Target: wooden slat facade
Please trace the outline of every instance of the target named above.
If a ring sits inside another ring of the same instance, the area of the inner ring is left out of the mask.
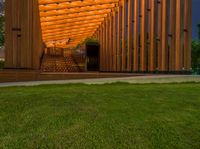
[[[44,46],[51,47],[53,42],[57,42],[60,47],[67,48],[77,45],[89,37],[94,37],[98,39],[100,44],[100,71],[111,72],[189,72],[191,69],[191,32],[192,4],[191,0],[104,0],[106,1],[98,0],[93,1],[89,0],[6,0],[6,43],[5,41],[6,52],[5,56],[6,60],[6,68],[21,69],[33,69],[38,70],[40,67],[40,61],[43,51]],[[73,39],[69,44],[65,44],[69,39]]]

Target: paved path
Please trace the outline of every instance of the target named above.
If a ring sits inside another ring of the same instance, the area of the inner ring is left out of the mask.
[[[200,84],[200,76],[186,75],[155,75],[151,76],[139,76],[114,78],[108,78],[90,79],[86,79],[72,80],[68,80],[50,81],[40,81],[22,82],[3,83],[0,83],[0,87],[4,87],[19,86],[32,86],[48,84],[69,84],[74,83],[93,84],[100,84],[111,83],[122,82],[135,84],[154,83],[173,83],[192,82],[199,82]]]

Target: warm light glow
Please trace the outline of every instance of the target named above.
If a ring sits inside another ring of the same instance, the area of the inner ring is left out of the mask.
[[[117,8],[120,0],[39,0],[40,18],[42,33],[43,41],[47,43],[45,44],[49,47],[53,46],[62,47],[66,48],[71,46],[75,46],[84,41],[87,37],[92,37],[95,32],[108,15]],[[74,40],[68,40],[72,38]]]

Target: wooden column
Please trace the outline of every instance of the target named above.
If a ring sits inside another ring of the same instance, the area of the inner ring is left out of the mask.
[[[162,9],[162,24],[161,39],[161,70],[162,72],[167,71],[168,71],[168,0],[163,0],[161,1]]]
[[[126,19],[126,13],[127,15],[126,10],[126,6],[127,2],[126,0],[122,0],[122,71],[125,72],[126,70],[126,58],[127,54],[126,47],[126,24],[127,26]]]
[[[138,72],[139,71],[139,67],[138,60],[139,62],[138,56],[139,58],[138,40],[139,42],[138,36],[138,32],[139,26],[138,28],[139,20],[139,0],[134,0],[134,39],[133,37],[134,43],[134,47],[133,62],[133,68],[134,72]]]
[[[110,35],[109,44],[109,59],[110,63],[109,68],[110,71],[113,71],[112,67],[113,69],[113,20],[112,11],[109,18],[110,25],[109,23],[109,37]]]
[[[117,69],[116,70],[117,63],[117,27],[116,29],[117,24],[116,19],[117,15],[115,9],[113,12],[113,72],[114,70],[116,73]]]
[[[157,49],[157,65],[158,71],[161,71],[162,70],[161,66],[162,67],[161,63],[162,65],[162,59],[161,44],[162,29],[162,9],[161,0],[158,0],[158,18],[157,22],[158,30],[158,34]]]
[[[38,1],[34,0],[33,1],[33,11],[34,9],[33,16],[33,39],[32,37],[33,42],[32,47],[33,45],[33,59],[32,61],[33,65],[33,69],[38,69],[36,70],[40,69],[41,61],[41,57],[43,53],[43,48],[42,33],[40,21],[39,15],[40,16],[39,12]]]
[[[133,0],[128,0],[128,44],[127,59],[127,70],[129,73],[132,69],[132,57],[133,45],[132,47],[133,43],[132,45],[133,40],[132,31],[133,27],[132,24],[133,10],[132,5],[133,7]]]
[[[103,71],[106,71],[106,42],[107,44],[106,39],[106,35],[107,31],[106,26],[106,21],[104,21],[103,24]]]
[[[104,26],[102,22],[101,27],[101,46],[100,44],[102,52],[100,53],[102,53],[101,58],[101,71],[103,71],[104,67],[104,62],[103,64],[104,60]]]
[[[154,72],[156,68],[156,1],[152,0],[150,0],[150,1],[149,5],[150,3],[149,9],[150,9],[149,26],[150,24],[149,29],[150,29],[149,32],[149,59],[148,57],[149,63],[148,61],[149,66],[149,70],[150,72]]]
[[[169,71],[173,72],[174,70],[175,72],[175,33],[176,17],[176,1],[174,0],[170,0],[170,17],[169,15],[170,23],[170,38],[169,53]]]
[[[109,21],[107,17],[106,22],[106,56],[105,54],[106,58],[106,63],[105,68],[106,66],[106,71],[109,71],[109,59],[110,61],[109,54],[109,40],[110,42],[109,35]]]
[[[122,8],[120,5],[118,8],[118,18],[117,22],[118,20],[117,25],[118,23],[117,28],[117,33],[118,31],[117,40],[117,70],[118,72],[123,70],[120,68],[122,68],[121,64],[122,66],[122,59],[121,54],[122,56],[122,52],[121,47],[122,49],[121,42],[121,34],[122,36],[121,32],[122,28],[121,24],[122,22],[121,23],[122,19],[121,20],[122,12]]]
[[[191,45],[192,39],[191,34],[192,30],[191,32],[192,26],[192,0],[184,0],[185,4],[184,2],[185,9],[184,7],[184,67],[185,71],[192,71],[190,70],[191,66]]]
[[[102,33],[102,23],[99,28],[100,28],[100,39],[99,37],[100,41],[99,39],[100,53],[99,51],[100,55],[100,60],[99,58],[100,62],[99,65],[100,63],[100,71],[102,71],[102,65],[103,51],[103,46]]]
[[[183,66],[183,62],[182,60],[183,56],[182,49],[182,19],[181,12],[182,14],[182,9],[181,4],[182,6],[182,0],[176,0],[176,32],[175,36],[176,34],[176,38],[175,41],[176,39],[175,47],[176,45],[175,56],[175,69],[177,72],[182,70]]]
[[[146,66],[146,58],[147,54],[146,51],[147,53],[146,48],[146,38],[147,34],[146,29],[146,22],[147,2],[146,0],[141,0],[141,42],[140,57],[140,62],[141,68],[140,68],[142,72],[145,72],[147,67]]]

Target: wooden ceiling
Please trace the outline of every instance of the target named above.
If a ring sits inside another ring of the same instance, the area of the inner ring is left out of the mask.
[[[41,23],[42,32],[43,40],[48,47],[54,46],[66,48],[73,47],[84,41],[87,38],[92,36],[102,23],[109,14],[116,10],[119,5],[121,0],[39,0],[40,19]]]

